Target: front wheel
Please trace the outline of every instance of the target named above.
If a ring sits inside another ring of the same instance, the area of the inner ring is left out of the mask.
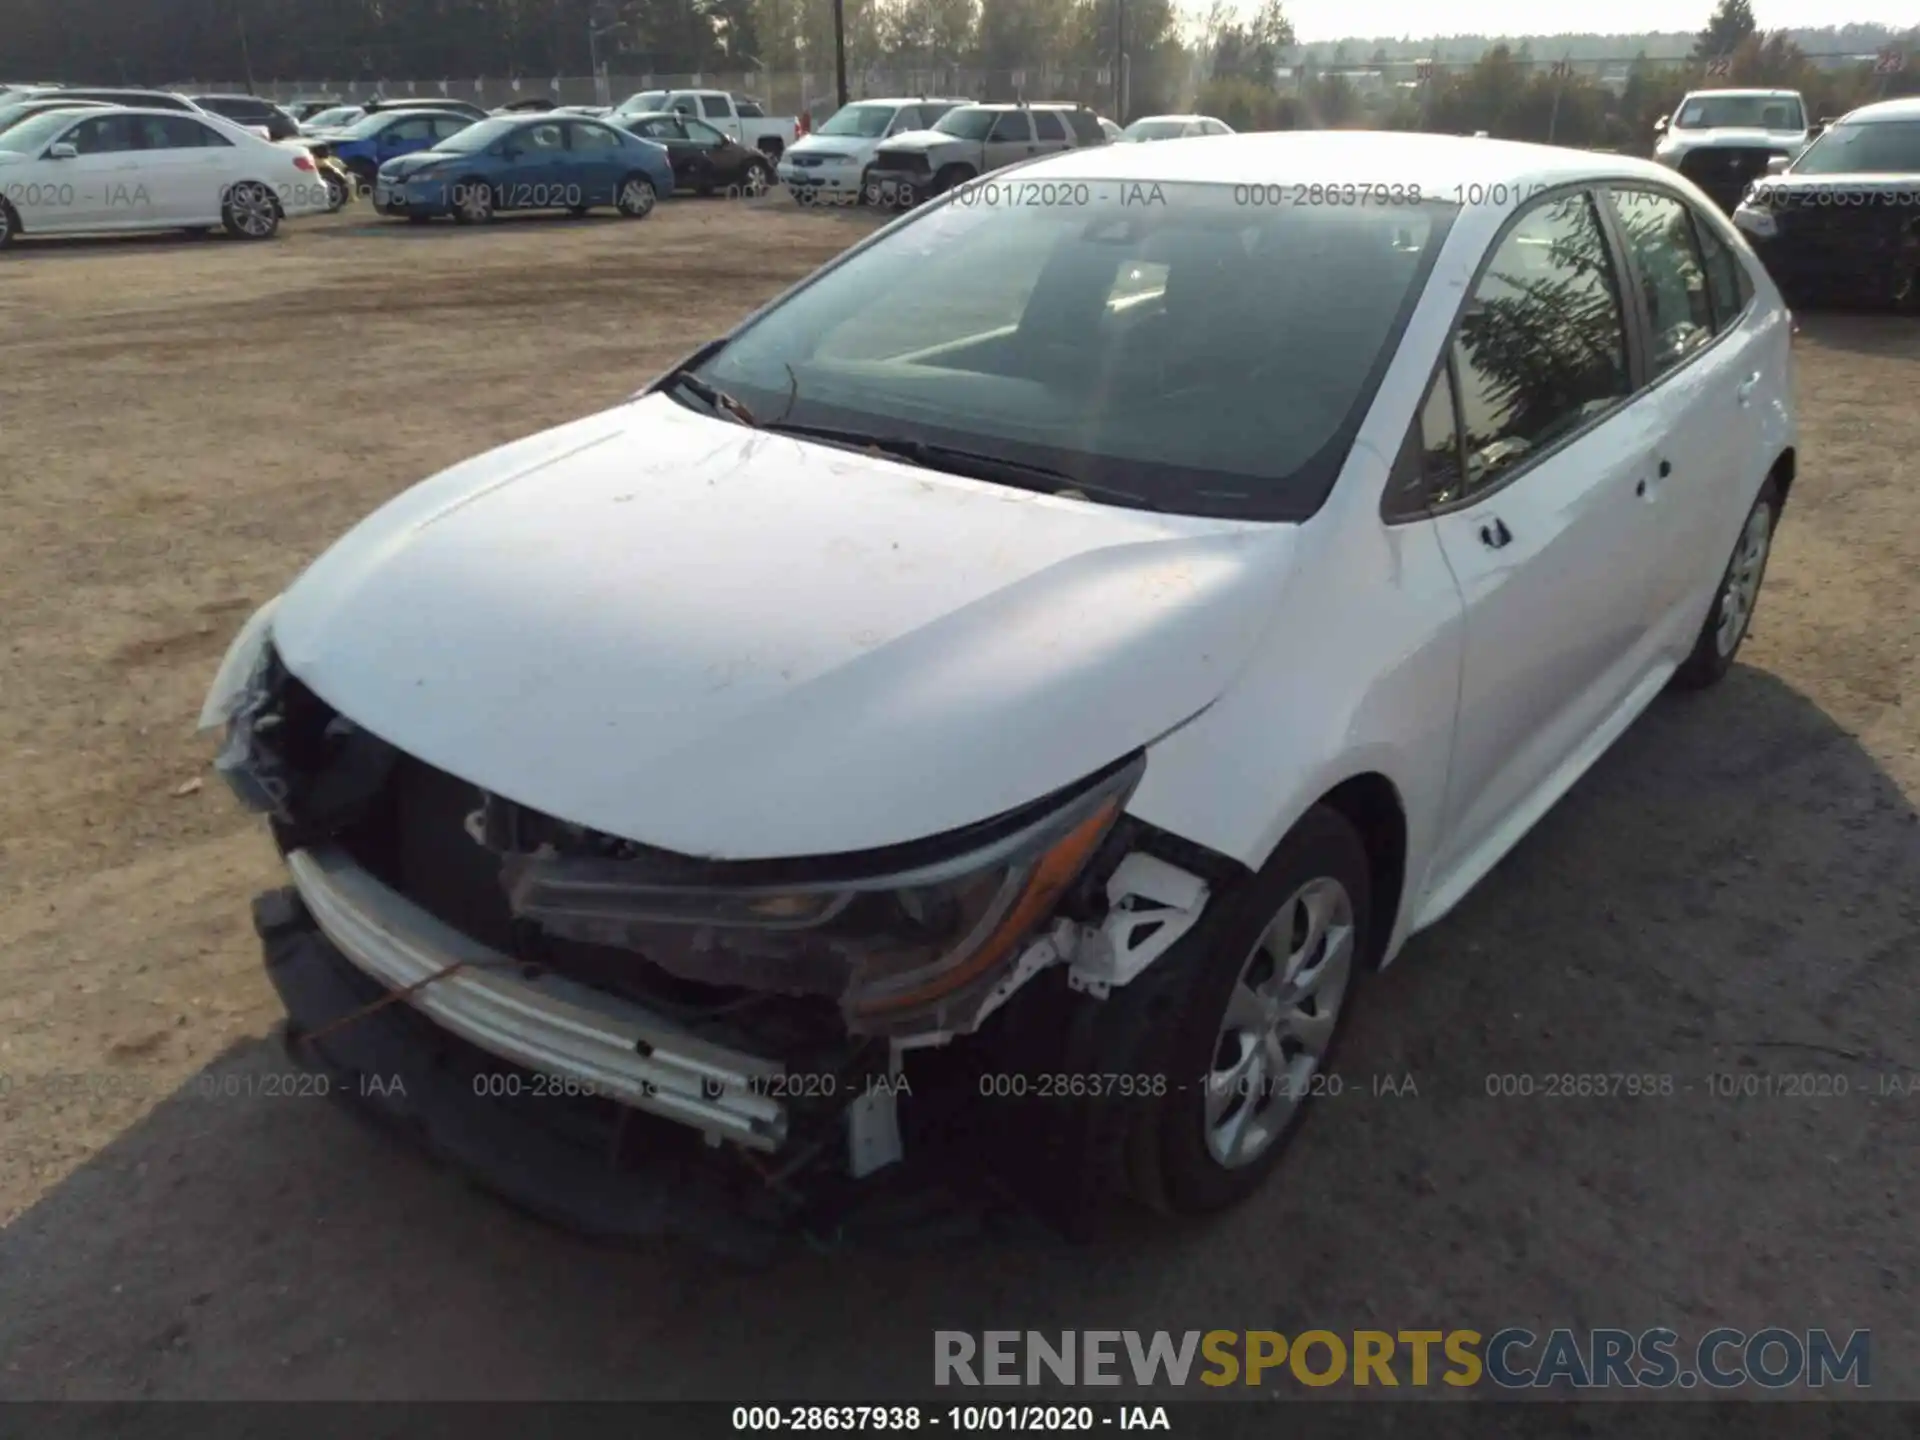
[[[646,218],[652,212],[657,202],[657,193],[651,181],[640,175],[630,175],[621,181],[616,194],[616,207],[621,215],[630,219]]]
[[[229,235],[239,239],[254,241],[269,239],[277,233],[281,216],[278,204],[270,189],[256,182],[241,182],[230,188],[222,208],[223,224]]]
[[[770,164],[763,159],[754,159],[747,164],[740,187],[743,196],[754,200],[768,194],[774,183],[774,173]]]
[[[4,198],[0,198],[0,249],[6,248],[13,240],[18,232],[19,226],[18,219],[10,204]]]
[[[1769,478],[1755,501],[1724,571],[1712,605],[1691,653],[1675,673],[1674,683],[1683,689],[1702,689],[1724,678],[1750,629],[1771,548],[1781,502],[1774,482]]]

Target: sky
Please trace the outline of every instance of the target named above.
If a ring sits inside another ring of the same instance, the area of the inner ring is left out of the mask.
[[[1544,4],[1539,0],[1450,0],[1440,7],[1406,0],[1285,0],[1284,8],[1302,42],[1317,42],[1353,36],[1406,36],[1418,38],[1436,34],[1543,34],[1589,32],[1622,34],[1702,29],[1714,7],[1714,0],[1609,0],[1603,5]],[[1755,17],[1763,29],[1851,23],[1883,23],[1900,29],[1920,21],[1920,0],[1754,0]],[[1242,9],[1258,8],[1243,0]]]

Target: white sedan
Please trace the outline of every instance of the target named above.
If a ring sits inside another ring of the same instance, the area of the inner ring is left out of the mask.
[[[93,109],[41,113],[0,133],[0,247],[20,235],[210,228],[219,224],[237,238],[253,240],[273,237],[283,218],[324,213],[330,208],[326,183],[306,149],[276,144],[218,116],[153,109]]]
[[[1212,117],[1192,114],[1145,116],[1128,124],[1116,138],[1122,143],[1140,143],[1193,137],[1230,135],[1236,133],[1224,122]]]
[[[455,1055],[481,1075],[545,1076],[704,1133],[716,1166],[762,1151],[799,1192],[828,1167],[862,1176],[904,1155],[912,1116],[955,1096],[954,1081],[897,1088],[970,1056],[960,1088],[1053,1196],[1133,1195],[1177,1214],[1212,1211],[1252,1191],[1313,1096],[1356,987],[1454,906],[1668,686],[1708,687],[1735,663],[1797,468],[1788,310],[1745,242],[1694,185],[1646,160],[1467,138],[1309,131],[1080,149],[1001,176],[1007,204],[935,200],[870,238],[622,405],[460,463],[373,513],[242,630],[201,717],[226,735],[219,769],[273,824],[293,877],[255,916],[306,1060],[340,1071]],[[504,1112],[443,1090],[411,1115],[492,1182],[561,1216],[606,1204],[606,1164],[507,1173]]]

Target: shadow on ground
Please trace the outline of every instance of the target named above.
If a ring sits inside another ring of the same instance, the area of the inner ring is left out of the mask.
[[[0,1395],[54,1398],[899,1398],[929,1394],[935,1328],[1348,1329],[1669,1325],[1691,1340],[1714,1326],[1873,1329],[1877,1396],[1920,1395],[1911,1294],[1920,1275],[1920,1096],[1875,1091],[1920,1065],[1913,996],[1920,949],[1920,823],[1900,789],[1853,737],[1781,680],[1744,666],[1709,695],[1664,697],[1463,906],[1364,991],[1342,1054],[1343,1094],[1322,1101],[1272,1185],[1242,1209],[1208,1225],[1160,1231],[1136,1223],[1089,1245],[956,1243],[916,1254],[804,1254],[772,1273],[729,1269],[689,1250],[600,1250],[522,1218],[317,1099],[230,1096],[286,1065],[266,1041],[231,1050],[0,1234]],[[1545,1076],[1655,1076],[1652,1095],[1549,1098]],[[1776,1093],[1725,1098],[1712,1076],[1756,1077]],[[1824,1076],[1818,1095],[1784,1096],[1789,1076]],[[1529,1076],[1534,1095],[1499,1094],[1503,1076]]]

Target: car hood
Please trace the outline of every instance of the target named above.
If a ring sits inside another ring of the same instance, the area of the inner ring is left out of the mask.
[[[1806,131],[1771,131],[1752,127],[1729,128],[1670,131],[1662,143],[1668,148],[1689,150],[1707,148],[1764,148],[1790,151],[1806,143]]]
[[[787,146],[785,152],[786,157],[841,154],[857,157],[874,150],[884,143],[890,146],[909,135],[925,132],[903,132],[883,140],[876,137],[808,135]]]
[[[454,160],[455,156],[425,149],[391,159],[380,165],[381,172],[391,178],[404,178],[438,163]]]
[[[284,595],[273,619],[273,640],[288,670],[340,712],[429,764],[549,815],[683,854],[730,860],[841,853],[921,839],[989,818],[1049,793],[1152,741],[1208,706],[1232,680],[1276,611],[1298,527],[1161,515],[1018,490],[752,430],[652,395],[462,463],[392,500],[325,553]]]
[[[887,138],[879,148],[887,150],[916,151],[926,152],[950,145],[968,146],[981,143],[939,131],[929,129],[906,132]]]
[[[1900,194],[1920,188],[1920,171],[1891,174],[1880,172],[1844,172],[1824,174],[1796,174],[1789,172],[1767,177],[1764,182],[1767,191],[1786,194],[1831,192]]]

